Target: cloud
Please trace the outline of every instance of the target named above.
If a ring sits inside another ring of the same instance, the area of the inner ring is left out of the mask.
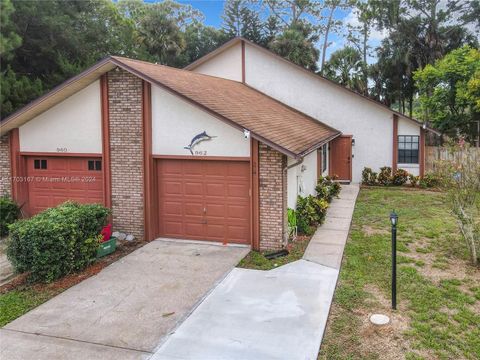
[[[358,18],[358,11],[359,10],[355,9],[348,13],[344,20],[345,25],[349,25],[356,28],[361,27],[362,25]],[[385,38],[388,37],[389,33],[388,30],[378,30],[374,25],[370,32],[369,39],[371,41],[375,41],[379,42]],[[346,28],[345,31],[347,31]]]

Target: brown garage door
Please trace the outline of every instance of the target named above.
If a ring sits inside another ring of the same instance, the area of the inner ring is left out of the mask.
[[[157,161],[157,180],[159,208],[158,228],[159,236],[199,240],[220,241],[226,243],[250,243],[250,205],[249,190],[250,186],[249,169],[249,162],[232,161],[193,160],[162,159]]]
[[[44,157],[28,156],[27,161],[28,191],[28,198],[27,211],[31,216],[47,208],[55,206],[68,200],[73,200],[82,203],[103,203],[103,189],[102,162],[100,158],[66,157]]]

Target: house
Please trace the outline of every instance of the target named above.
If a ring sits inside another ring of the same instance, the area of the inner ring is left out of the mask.
[[[236,38],[182,70],[135,60],[113,56],[105,59],[4,119],[1,124],[1,193],[10,194],[22,207],[25,214],[31,215],[69,199],[85,202],[101,203],[111,208],[114,228],[148,240],[160,237],[203,240],[251,245],[254,249],[281,248],[286,235],[286,208],[295,206],[296,196],[313,194],[318,175],[335,174],[343,181],[360,182],[363,167],[378,168],[384,166],[401,167],[421,176],[424,170],[424,129],[421,123],[305,70],[242,38]]]

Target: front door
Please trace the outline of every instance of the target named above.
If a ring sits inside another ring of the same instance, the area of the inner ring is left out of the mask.
[[[330,155],[329,159],[330,161],[329,172],[330,176],[337,176],[339,181],[351,181],[352,177],[352,135],[343,135],[336,138],[330,142]]]

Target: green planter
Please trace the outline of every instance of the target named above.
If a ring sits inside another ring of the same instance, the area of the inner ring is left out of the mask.
[[[116,242],[117,238],[115,237],[111,237],[108,241],[101,243],[98,249],[97,250],[97,258],[99,258],[107,255],[113,253],[116,249]]]

